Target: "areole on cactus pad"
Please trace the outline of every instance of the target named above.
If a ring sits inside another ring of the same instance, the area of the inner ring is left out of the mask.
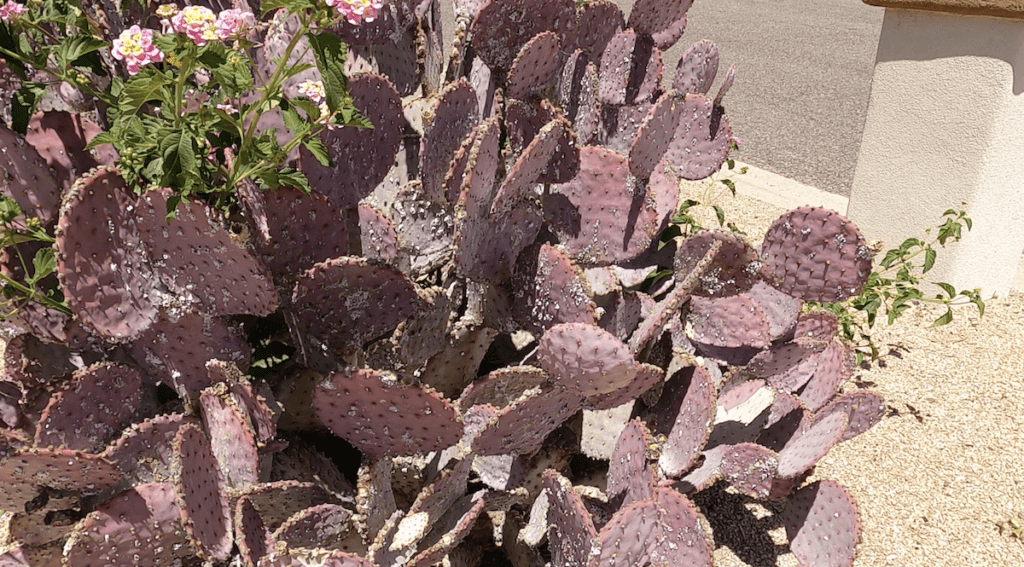
[[[264,566],[480,565],[486,553],[518,566],[711,565],[713,534],[693,493],[730,488],[756,500],[778,500],[793,554],[809,567],[850,565],[859,535],[858,510],[843,488],[828,480],[804,484],[812,468],[835,445],[864,432],[882,418],[885,403],[874,393],[843,389],[851,374],[850,350],[836,338],[837,321],[822,313],[801,314],[803,302],[845,299],[862,287],[872,260],[857,229],[838,213],[807,206],[780,217],[759,246],[734,233],[702,232],[685,239],[666,232],[680,206],[680,184],[718,172],[735,141],[721,98],[737,76],[731,68],[717,98],[709,98],[721,55],[710,41],[696,42],[669,77],[660,58],[683,34],[690,0],[638,1],[628,15],[608,0],[457,0],[455,45],[441,47],[441,0],[396,0],[386,3],[332,2],[347,20],[310,33],[308,4],[290,1],[255,19],[251,45],[165,33],[154,45],[178,41],[249,87],[229,104],[183,108],[258,135],[260,147],[222,137],[190,146],[197,169],[245,162],[247,153],[275,147],[273,169],[203,193],[168,181],[133,195],[143,174],[132,156],[84,149],[108,117],[65,109],[33,115],[27,136],[0,127],[0,192],[15,206],[5,226],[39,238],[4,250],[1,273],[14,284],[53,264],[26,288],[42,304],[7,284],[17,336],[8,345],[0,388],[0,503],[22,536],[1,559],[53,552],[67,566],[212,562]],[[237,87],[187,75],[167,59],[145,62],[137,76],[168,73],[207,98]],[[103,46],[151,13],[104,5]],[[162,119],[150,91],[134,94],[138,120]],[[322,102],[328,111],[361,113],[354,119],[310,129]],[[245,111],[271,82],[280,90],[273,104]],[[294,73],[275,83],[280,62],[295,64]]]

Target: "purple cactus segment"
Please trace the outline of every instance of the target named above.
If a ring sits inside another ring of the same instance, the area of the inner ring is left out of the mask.
[[[420,181],[414,180],[398,189],[389,208],[390,219],[395,230],[401,253],[394,263],[404,272],[414,276],[426,274],[435,269],[450,258],[455,223],[450,208],[426,199]]]
[[[406,122],[402,110],[401,99],[393,86],[386,78],[373,74],[360,74],[350,78],[348,84],[355,108],[373,124],[373,129],[360,128],[347,126],[326,130],[320,135],[331,156],[334,167],[323,167],[304,147],[301,153],[301,169],[307,176],[312,187],[328,196],[335,205],[342,208],[355,206],[358,201],[370,193],[388,174],[400,145]]]
[[[201,558],[212,561],[225,561],[230,555],[232,544],[232,527],[228,496],[223,478],[209,440],[198,426],[187,423],[179,429],[174,442],[175,469],[179,472],[176,488],[178,503],[188,536]]]
[[[845,413],[848,418],[848,425],[842,436],[841,441],[846,441],[866,431],[879,422],[884,417],[886,410],[884,399],[872,392],[866,391],[856,391],[842,395],[834,400],[815,414],[815,419],[820,420],[834,413]]]
[[[401,386],[393,376],[372,369],[338,372],[315,390],[313,404],[319,418],[336,435],[345,439],[371,457],[379,458],[391,455],[412,454],[443,449],[457,443],[462,427],[454,410],[447,401],[433,391],[413,386]]]
[[[803,301],[780,292],[764,282],[759,280],[748,290],[743,293],[754,300],[765,314],[769,322],[771,341],[776,340],[785,336],[794,330],[801,312]]]
[[[356,347],[390,332],[402,321],[422,307],[422,301],[417,294],[415,284],[405,275],[391,268],[375,265],[360,259],[343,257],[334,259],[318,264],[303,274],[295,286],[292,301],[297,317],[308,332],[321,339],[333,350],[342,352],[351,347]]]
[[[549,328],[539,340],[537,358],[541,368],[570,391],[586,397],[613,392],[630,384],[634,379],[639,368],[627,346],[605,330],[595,326],[581,323],[563,323]]]
[[[770,350],[764,351],[751,360],[747,369],[755,376],[767,379],[772,386],[784,392],[791,393],[796,391],[805,384],[814,374],[818,360],[817,355],[825,349],[825,344],[814,341],[801,340],[775,345]]]
[[[440,95],[436,104],[428,113],[429,119],[425,122],[420,153],[420,170],[423,187],[428,199],[439,202],[449,196],[443,195],[446,172],[460,146],[477,123],[479,113],[476,95],[471,85],[463,80],[446,86]]]
[[[714,100],[714,104],[716,107],[720,107],[725,95],[731,87],[734,81],[736,73],[736,65],[732,64],[727,72],[725,77]]]
[[[132,211],[133,199],[116,168],[107,167],[94,170],[77,181],[64,199],[56,232],[57,274],[69,306],[83,324],[92,332],[106,339],[118,341],[130,340],[149,327],[157,317],[158,283],[144,251],[154,243],[136,225],[137,213]],[[94,238],[94,234],[108,235],[101,239]],[[115,304],[117,309],[107,308]]]
[[[768,272],[774,279],[773,285],[785,293],[810,301],[831,302],[842,301],[858,293],[872,271],[871,255],[858,229],[845,217],[828,209],[812,207],[801,207],[785,214],[774,222],[767,233],[760,250]]]
[[[344,216],[339,208],[329,201],[326,195],[316,192],[308,196],[298,189],[283,187],[263,194],[269,230],[269,240],[265,243],[258,243],[256,249],[264,259],[271,272],[278,281],[292,279],[318,262],[349,254],[349,236]]]
[[[670,488],[657,488],[652,499],[633,503],[616,513],[602,530],[600,536],[601,544],[600,565],[610,567],[624,567],[649,564],[654,565],[690,565],[703,567],[712,565],[711,548],[701,527],[697,511],[685,496]]]
[[[319,484],[294,481],[278,481],[251,486],[238,493],[239,497],[245,496],[255,508],[266,526],[271,532],[275,532],[286,520],[302,510],[318,505],[327,503],[338,504],[338,499]]]
[[[343,545],[345,539],[354,528],[351,511],[343,506],[336,504],[321,504],[298,512],[282,524],[273,535],[274,541],[286,543],[289,548],[315,548],[338,549]]]
[[[420,540],[440,519],[453,505],[461,497],[466,494],[467,484],[472,468],[472,458],[468,457],[457,461],[449,462],[434,481],[420,492],[403,520],[407,525],[416,527],[411,532],[423,530],[415,539]],[[424,525],[415,517],[425,515],[428,520]]]
[[[558,36],[554,32],[546,31],[538,34],[531,39],[522,47],[508,72],[507,81],[507,95],[512,98],[519,99],[525,99],[535,92],[543,88],[555,75],[561,66],[560,45]]]
[[[838,331],[839,325],[838,320],[832,312],[818,310],[805,313],[799,316],[793,333],[795,338],[805,338],[811,340],[828,342],[832,340]]]
[[[473,440],[472,447],[475,453],[482,455],[523,454],[531,453],[542,446],[546,437],[578,411],[582,400],[578,394],[559,384],[555,383],[541,385],[526,391],[510,405],[499,411],[497,416],[489,420],[487,424]]]
[[[542,128],[523,151],[494,196],[488,213],[491,218],[499,218],[508,214],[525,199],[533,199],[537,196],[534,185],[540,175],[548,165],[554,155],[563,132],[569,129],[568,123],[561,119],[554,119]]]
[[[595,0],[581,5],[578,9],[578,20],[575,28],[570,35],[570,41],[566,42],[566,52],[570,53],[577,50],[596,56],[600,56],[614,35],[625,28],[625,18],[619,6],[608,0]]]
[[[549,540],[553,567],[571,567],[589,565],[593,554],[600,544],[599,535],[580,497],[572,489],[571,483],[552,469],[543,473],[543,482],[547,491],[549,504],[547,518]]]
[[[688,472],[676,485],[679,490],[686,494],[698,492],[710,487],[722,478],[721,468],[726,452],[732,447],[728,445],[719,445],[702,452],[702,463]]]
[[[681,36],[686,23],[686,13],[692,4],[693,0],[671,0],[667,1],[649,0],[640,0],[633,5],[628,22],[628,27],[635,29],[637,33],[652,37],[660,49],[667,49],[676,43]]]
[[[623,105],[646,101],[650,99],[659,86],[663,67],[660,50],[643,37],[639,37],[633,29],[626,29],[615,35],[608,43],[600,59],[600,80],[599,101],[610,105]]]
[[[285,449],[274,453],[269,476],[270,481],[295,480],[302,482],[317,482],[337,494],[344,495],[355,494],[355,489],[330,458],[318,450],[313,445],[292,438]]]
[[[507,143],[512,155],[520,156],[531,143],[542,128],[556,118],[557,110],[545,100],[535,100],[525,101],[512,99],[508,101],[505,110],[505,125],[507,132]]]
[[[63,449],[22,448],[13,451],[0,462],[0,477],[5,479],[5,488],[0,494],[0,509],[11,511],[23,511],[27,503],[35,498],[42,488],[68,492],[76,492],[84,495],[98,493],[112,486],[121,478],[121,474],[115,465],[101,456]]]
[[[251,426],[257,442],[262,444],[272,440],[276,435],[276,424],[279,417],[275,410],[271,408],[265,396],[273,396],[266,388],[258,394],[235,364],[219,360],[211,360],[206,363],[207,372],[213,382],[225,382],[226,390],[224,394],[226,399],[244,415]]]
[[[717,74],[719,63],[719,50],[715,44],[706,40],[701,40],[690,47],[680,59],[676,67],[672,85],[673,89],[684,95],[690,93],[706,95],[709,91]]]
[[[120,566],[137,564],[158,565],[170,565],[178,563],[194,553],[188,544],[173,484],[150,483],[138,485],[110,499],[89,515],[76,526],[64,547],[64,565],[71,567],[88,567],[96,565]]]
[[[698,296],[692,297],[690,303],[690,320],[694,327],[695,340],[700,343],[719,347],[736,348],[745,346],[760,349],[767,347],[770,342],[770,330],[768,322],[763,312],[753,300],[743,295],[710,298]]]
[[[644,363],[640,365],[632,382],[625,386],[615,391],[590,397],[585,400],[584,405],[585,409],[600,410],[608,410],[622,405],[634,400],[664,381],[665,371],[656,366]]]
[[[801,563],[813,567],[848,567],[853,563],[856,552],[856,545],[860,537],[861,525],[857,508],[850,494],[839,484],[830,480],[821,480],[801,488],[792,495],[781,515],[793,553]]]
[[[499,91],[496,77],[489,67],[479,58],[475,57],[472,62],[468,77],[473,87],[477,102],[478,114],[476,118],[485,120],[493,116],[500,108],[498,101],[498,95]],[[456,53],[453,48],[453,60]]]
[[[201,202],[179,203],[171,220],[166,220],[169,190],[144,192],[136,203],[140,232],[148,244],[154,268],[165,285],[177,295],[180,302],[192,305],[199,311],[213,315],[238,314],[268,315],[277,309],[276,291],[269,273],[253,251],[236,243],[228,231],[211,217],[210,211]]]
[[[442,186],[446,202],[451,205],[455,205],[458,201],[461,190],[462,182],[466,172],[469,160],[470,154],[475,143],[478,128],[473,128],[463,139],[452,159],[445,174]]]
[[[26,215],[39,218],[45,226],[57,219],[62,190],[45,160],[40,156],[38,151],[4,124],[0,124],[0,146],[6,150],[0,154],[0,171],[6,172],[0,179],[0,192],[14,200]]]
[[[179,414],[168,414],[154,417],[133,426],[122,433],[121,437],[110,445],[100,455],[117,466],[129,481],[135,484],[154,482],[170,482],[174,479],[173,462],[173,442],[180,427],[187,423],[199,423],[197,419]]]
[[[85,146],[103,130],[100,126],[76,114],[60,111],[52,111],[34,114],[29,121],[25,141],[36,149],[62,187],[66,190],[81,176],[94,167],[101,165],[113,165],[119,157],[113,147],[107,144],[86,151]]]
[[[654,488],[654,479],[652,469],[646,459],[646,452],[651,442],[650,436],[646,428],[638,418],[630,421],[620,435],[610,460],[607,483],[607,490],[609,501],[615,501],[621,509],[636,501],[646,500],[652,497]]]
[[[727,232],[714,231],[701,233],[683,241],[678,246],[673,269],[678,273],[688,273],[693,270],[693,266],[705,256],[712,243],[716,241],[722,242],[722,248],[716,253],[713,265],[701,277],[700,284],[694,291],[694,295],[713,296],[727,296],[747,291],[759,281],[758,275],[762,265],[756,251],[740,236]]]
[[[183,395],[197,392],[212,384],[206,368],[206,362],[215,359],[231,362],[247,370],[251,355],[251,350],[238,330],[220,318],[188,313],[175,317],[169,313],[165,313],[131,345],[131,354],[138,362]]]
[[[570,0],[491,0],[484,5],[473,22],[469,32],[477,54],[490,68],[503,71],[511,69],[515,57],[529,40],[541,32],[552,31],[560,41],[572,28],[576,22],[576,10],[574,2]]]
[[[630,170],[637,178],[648,178],[655,170],[657,164],[668,148],[685,107],[681,98],[676,91],[668,91],[658,99],[637,131],[629,150],[629,164]]]
[[[138,371],[131,367],[109,363],[100,363],[77,371],[66,388],[54,396],[43,413],[36,429],[35,442],[36,446],[61,446],[73,450],[93,450],[105,444],[132,416],[141,397],[142,380]]]
[[[528,366],[510,366],[493,371],[484,378],[469,385],[464,391],[458,402],[459,407],[463,410],[467,410],[475,405],[486,404],[499,408],[510,405],[528,390],[539,387],[548,380],[548,375],[536,367]]]
[[[705,448],[721,445],[732,445],[756,440],[768,419],[776,394],[775,390],[765,386],[764,380],[749,380],[736,385],[721,392],[718,398],[718,408],[713,430]]]
[[[397,510],[392,478],[394,467],[393,460],[384,458],[362,463],[358,471],[356,505],[357,514],[354,519],[361,534],[370,541],[382,532],[388,521]]]
[[[594,304],[582,271],[561,251],[547,244],[530,246],[520,254],[512,276],[514,301],[512,307],[513,316],[530,332],[539,335],[555,324],[572,322],[592,324],[596,323]]]
[[[256,49],[255,72],[262,77],[265,83],[269,81],[278,67],[276,60],[283,58],[289,44],[293,39],[300,26],[298,16],[279,9],[274,16],[269,30],[260,48]],[[298,86],[306,81],[320,81],[321,77],[307,37],[301,37],[297,41],[287,63],[288,67],[306,64],[311,67],[288,78],[282,83],[282,91],[286,98],[296,98],[300,95]]]
[[[808,470],[815,465],[842,436],[847,426],[848,416],[843,413],[834,413],[817,419],[808,426],[802,426],[795,436],[779,452],[778,476],[785,478],[793,478]]]
[[[308,567],[314,565],[318,567],[375,567],[375,563],[356,555],[337,550],[326,553],[322,550],[318,549],[313,550],[300,548],[295,550],[291,550],[285,555],[280,554],[269,557],[260,563],[260,567]]]
[[[406,368],[419,368],[431,357],[445,348],[452,308],[450,299],[443,289],[436,287],[417,290],[424,306],[414,315],[399,325],[392,339],[398,361]]]
[[[383,214],[369,205],[361,203],[357,206],[363,253],[367,259],[390,263],[395,261],[399,255],[399,242],[394,226]]]
[[[200,394],[199,404],[205,429],[209,433],[211,446],[225,483],[229,489],[239,488],[259,482],[259,458],[255,436],[247,415],[234,402],[229,395],[227,385],[222,383],[205,390]]]
[[[587,146],[580,149],[580,173],[568,183],[553,186],[544,201],[545,213],[549,225],[567,251],[582,266],[597,266],[620,262],[634,258],[649,246],[661,224],[658,211],[645,184],[630,175],[625,157],[601,147]]]
[[[652,433],[657,436],[664,436],[665,440],[659,460],[659,466],[664,476],[679,477],[692,467],[710,435],[716,410],[715,389],[710,376],[702,367],[692,367],[679,372],[668,380],[658,402],[650,409],[651,417],[649,421]]]
[[[572,129],[567,119],[558,114],[559,119],[563,122],[564,127],[558,131],[555,149],[546,169],[542,171],[537,180],[541,183],[564,183],[570,181],[578,175],[581,166],[580,157],[580,151],[576,133]]]
[[[815,363],[814,371],[810,379],[797,394],[811,412],[817,411],[834,398],[842,384],[852,376],[852,351],[849,346],[838,342],[831,342],[823,351],[814,355]]]
[[[257,567],[261,559],[266,556],[274,549],[275,541],[263,522],[258,512],[251,502],[248,497],[243,496],[236,501],[234,517],[234,538],[237,545],[242,564],[246,567]]]
[[[600,83],[598,75],[598,66],[592,61],[590,56],[577,49],[569,58],[563,67],[559,85],[560,103],[567,117],[572,120],[573,129],[581,146],[589,143],[597,131],[600,120],[600,106],[599,99]]]
[[[770,495],[773,483],[777,472],[779,457],[776,453],[767,448],[757,444],[749,442],[723,446],[724,450],[720,466],[721,477],[742,493],[758,499],[767,499]]]
[[[807,414],[807,408],[799,398],[795,395],[779,391],[777,391],[771,408],[768,419],[763,426],[766,430],[774,428],[781,423],[785,426],[785,422],[799,422],[803,416]],[[795,413],[796,417],[791,414]]]
[[[697,180],[706,178],[719,170],[726,159],[731,146],[732,131],[728,121],[719,109],[715,109],[710,101],[702,95],[688,94],[685,98],[685,108],[671,144],[665,155],[665,159],[682,179]]]

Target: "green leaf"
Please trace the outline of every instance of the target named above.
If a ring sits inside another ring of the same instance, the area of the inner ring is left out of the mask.
[[[725,215],[724,211],[721,207],[717,205],[713,205],[713,209],[715,210],[716,216],[719,223],[720,227],[724,225],[725,219]]]
[[[955,288],[951,285],[947,283],[937,282],[935,284],[943,289],[950,298],[955,297],[956,293]]]
[[[308,0],[265,0],[259,4],[263,15],[281,8],[288,8],[289,13],[295,13],[306,9],[315,7],[313,3]]]
[[[317,160],[323,167],[332,167],[333,164],[327,148],[319,137],[309,137],[303,141],[303,145]]]
[[[129,79],[125,85],[118,103],[119,108],[123,114],[136,114],[141,107],[148,102],[162,100],[161,93],[162,88],[170,82],[164,74],[150,70],[143,70],[140,74]]]
[[[286,101],[282,100],[280,106],[285,126],[294,132],[295,137],[302,137],[311,130],[311,123],[300,115],[296,107]]]
[[[22,214],[22,211],[17,203],[7,195],[0,193],[0,223],[4,224],[8,224],[20,215]]]
[[[90,54],[94,54],[109,45],[106,41],[87,35],[74,35],[64,39],[57,47],[55,53],[58,64],[61,68],[84,65],[96,70],[98,59],[94,57],[87,58]],[[101,63],[98,70],[102,71]]]
[[[951,322],[953,318],[953,313],[951,309],[947,308],[946,313],[935,320],[932,325],[934,327],[942,326],[947,324]]]
[[[11,102],[12,106],[11,110],[12,118],[12,122],[11,129],[24,135],[27,131],[28,122],[35,111],[36,105],[45,92],[46,86],[40,83],[33,83],[29,82],[24,84],[14,95]]]
[[[327,103],[332,112],[342,110],[348,93],[347,84],[344,68],[347,52],[345,45],[336,35],[328,32],[317,34],[309,33],[307,36],[325,87]]]
[[[729,188],[733,196],[737,195],[736,194],[736,189],[735,184],[732,180],[728,179],[722,179],[721,182]]]
[[[55,252],[52,247],[44,247],[37,251],[33,259],[33,263],[34,271],[32,276],[27,282],[30,286],[35,284],[51,274],[56,270],[56,263]]]
[[[922,269],[922,273],[926,273],[933,268],[936,258],[937,253],[934,249],[929,246],[925,252],[925,257]]]

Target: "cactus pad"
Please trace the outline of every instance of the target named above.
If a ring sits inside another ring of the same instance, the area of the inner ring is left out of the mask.
[[[595,324],[595,307],[582,272],[563,252],[547,244],[530,246],[520,254],[512,277],[514,296],[512,308],[513,316],[531,332],[538,335],[555,324],[571,322]]]
[[[420,169],[424,192],[429,200],[440,202],[444,197],[442,188],[449,165],[463,141],[475,126],[479,112],[477,99],[471,85],[465,81],[460,81],[447,86],[440,94],[438,101],[426,114],[420,152]]]
[[[780,292],[759,279],[750,289],[743,293],[753,299],[758,305],[769,321],[770,335],[773,341],[783,337],[793,331],[801,312],[803,301]]]
[[[652,499],[633,503],[616,513],[600,533],[601,548],[599,564],[608,567],[626,567],[638,565],[691,565],[697,567],[712,566],[711,548],[701,527],[698,514],[692,503],[677,491],[667,488],[657,488]]]
[[[335,504],[323,504],[304,509],[292,516],[275,531],[273,537],[275,541],[286,543],[290,548],[316,548],[339,549],[346,537],[354,528],[351,511],[341,505]]]
[[[201,392],[199,402],[204,426],[210,436],[210,444],[227,488],[236,488],[257,483],[259,479],[259,458],[255,436],[247,415],[231,398],[226,384],[222,383]]]
[[[636,419],[629,422],[620,435],[609,464],[607,489],[609,500],[617,503],[622,508],[634,502],[648,499],[653,496],[654,484],[653,470],[647,462],[645,454],[651,441],[648,432],[640,420]]]
[[[715,44],[706,40],[701,40],[690,47],[680,59],[675,70],[672,88],[682,94],[692,93],[706,95],[709,91],[717,74],[719,63],[719,50]]]
[[[490,0],[481,8],[470,29],[472,44],[477,54],[490,68],[504,71],[511,68],[515,57],[529,40],[544,31],[553,31],[559,40],[575,25],[576,15],[575,4],[570,0]]]
[[[168,191],[150,191],[140,196],[136,204],[140,233],[148,243],[154,268],[160,278],[182,303],[194,305],[199,311],[213,315],[238,314],[268,315],[277,309],[277,296],[272,280],[265,267],[252,251],[236,243],[227,230],[213,219],[207,207],[200,202],[178,203],[174,218],[167,222]]]
[[[297,282],[292,298],[293,306],[300,322],[306,331],[321,339],[331,348],[339,353],[350,347],[359,346],[392,330],[403,320],[420,308],[422,302],[416,292],[415,286],[404,274],[385,266],[377,266],[360,259],[343,257],[334,259],[318,264],[306,272]]]
[[[0,493],[0,510],[23,510],[28,502],[35,498],[42,487],[56,490],[89,494],[98,493],[116,483],[122,475],[109,460],[96,455],[62,449],[46,449],[27,448],[15,450],[0,462],[0,477],[5,479],[5,488]]]
[[[649,0],[640,0],[633,5],[628,22],[628,26],[637,30],[637,32],[651,37],[660,48],[667,49],[676,43],[681,36],[686,24],[686,13],[692,4],[693,0],[671,0],[667,1]]]
[[[5,124],[0,124],[0,145],[7,150],[0,155],[0,192],[12,198],[26,215],[39,218],[45,226],[56,219],[62,190],[46,163],[36,150],[17,134],[9,129]]]
[[[61,446],[74,450],[91,450],[101,446],[128,421],[134,412],[141,396],[142,380],[138,371],[131,367],[108,363],[99,363],[76,372],[68,386],[53,397],[41,417],[36,429],[35,442],[36,446]]]
[[[685,107],[682,100],[676,91],[668,91],[658,99],[637,131],[629,150],[629,164],[630,170],[637,178],[646,178],[650,177],[659,161],[667,150],[675,133],[676,129]]]
[[[651,408],[651,428],[653,435],[665,435],[665,439],[658,465],[665,476],[678,477],[692,467],[710,435],[716,410],[715,393],[710,375],[701,367],[693,367],[678,373],[669,379],[657,404]]]
[[[269,240],[265,243],[258,242],[256,249],[265,260],[266,265],[278,280],[293,278],[318,262],[349,254],[349,236],[344,216],[339,208],[328,200],[327,196],[318,192],[306,195],[298,189],[282,187],[262,194],[269,230]]]
[[[449,403],[432,391],[413,386],[400,386],[394,377],[374,370],[342,371],[333,375],[314,392],[314,407],[320,419],[334,434],[347,440],[369,456],[378,458],[390,455],[420,453],[446,448],[458,442],[462,427]]]
[[[812,356],[815,366],[813,374],[798,394],[811,412],[816,411],[829,402],[836,394],[843,383],[852,376],[852,351],[847,345],[832,341],[823,351]]]
[[[198,423],[198,419],[178,414],[172,414],[154,417],[133,426],[122,433],[121,437],[110,445],[101,455],[119,468],[127,478],[137,483],[158,482],[169,482],[174,478],[172,445],[179,428],[185,423]]]
[[[792,552],[802,563],[816,567],[847,567],[852,564],[861,529],[857,507],[846,489],[831,480],[822,480],[802,488],[793,494],[782,514],[782,521],[785,526]]]
[[[157,317],[157,280],[145,254],[146,242],[153,244],[138,228],[132,198],[116,168],[108,167],[94,170],[77,181],[64,199],[56,233],[57,272],[69,306],[83,324],[94,333],[105,338],[118,341],[130,340],[146,329]],[[96,239],[95,234],[107,235]]]
[[[549,506],[547,515],[553,567],[587,566],[595,550],[599,549],[600,541],[592,520],[581,499],[573,490],[569,481],[551,469],[544,473],[544,485],[547,490]]]
[[[779,453],[778,471],[779,477],[794,478],[816,464],[840,438],[847,427],[847,416],[843,413],[834,413],[816,420],[808,427],[799,431],[786,445]]]
[[[598,57],[603,53],[608,43],[616,33],[625,28],[625,18],[619,6],[608,0],[594,0],[583,4],[578,7],[578,18],[575,30],[571,35],[572,41],[567,43],[565,52],[571,53],[577,50]]]
[[[545,86],[554,76],[561,64],[559,52],[560,45],[558,36],[554,32],[546,31],[538,34],[530,40],[522,47],[509,70],[507,80],[507,95],[512,98],[524,99]]]
[[[528,390],[513,403],[499,412],[496,417],[492,418],[473,440],[472,448],[478,455],[496,455],[513,453],[526,454],[533,452],[543,444],[546,437],[579,409],[581,400],[578,394],[559,384],[543,384]]]
[[[538,363],[545,371],[569,390],[585,397],[612,392],[629,384],[633,381],[639,368],[627,346],[609,333],[595,326],[579,323],[565,323],[550,327],[540,339],[538,347]]]
[[[197,425],[187,424],[180,428],[175,438],[174,451],[178,481],[176,487],[178,505],[190,540],[201,557],[214,561],[223,561],[229,557],[232,546],[232,528],[228,498],[222,475],[208,439]]]
[[[716,110],[708,99],[699,94],[688,94],[685,98],[683,115],[671,144],[665,155],[665,159],[675,170],[680,177],[690,180],[698,180],[706,178],[718,171],[726,159],[732,143],[732,131],[728,121],[722,114],[720,108]]]
[[[258,512],[249,499],[244,496],[236,500],[234,518],[234,538],[237,545],[242,562],[247,567],[255,567],[260,561],[274,546],[275,541],[261,519]]]
[[[886,411],[884,400],[878,395],[872,392],[864,391],[854,391],[835,399],[815,415],[816,419],[821,419],[833,413],[845,413],[848,417],[848,425],[842,436],[841,441],[848,440],[862,433],[874,425],[881,421]]]
[[[775,221],[768,230],[761,251],[768,273],[774,277],[773,285],[785,293],[808,301],[831,302],[842,301],[858,293],[871,272],[871,255],[859,231],[849,220],[835,212],[824,208],[802,207],[785,214]]]
[[[767,319],[756,303],[748,297],[740,295],[711,298],[696,296],[690,300],[690,321],[694,324],[695,342],[721,347],[734,348],[746,346],[760,349],[767,347],[770,341],[770,329]]]
[[[129,564],[172,565],[193,554],[181,518],[181,514],[173,484],[151,483],[138,485],[112,498],[78,524],[65,546],[64,563],[67,567],[90,567],[96,565],[120,566]]]

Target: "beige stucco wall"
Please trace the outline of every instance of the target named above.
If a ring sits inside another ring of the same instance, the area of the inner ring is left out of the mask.
[[[982,15],[1015,18],[1024,18],[1024,0],[864,0],[866,4],[889,8],[926,10],[971,15]]]
[[[891,247],[937,223],[942,212],[965,201],[975,229],[956,247],[940,252],[937,278],[961,288],[981,287],[1004,296],[1011,288],[1024,245],[1024,72],[1024,20],[887,8],[881,33],[866,124],[848,211],[869,239],[882,239]]]

